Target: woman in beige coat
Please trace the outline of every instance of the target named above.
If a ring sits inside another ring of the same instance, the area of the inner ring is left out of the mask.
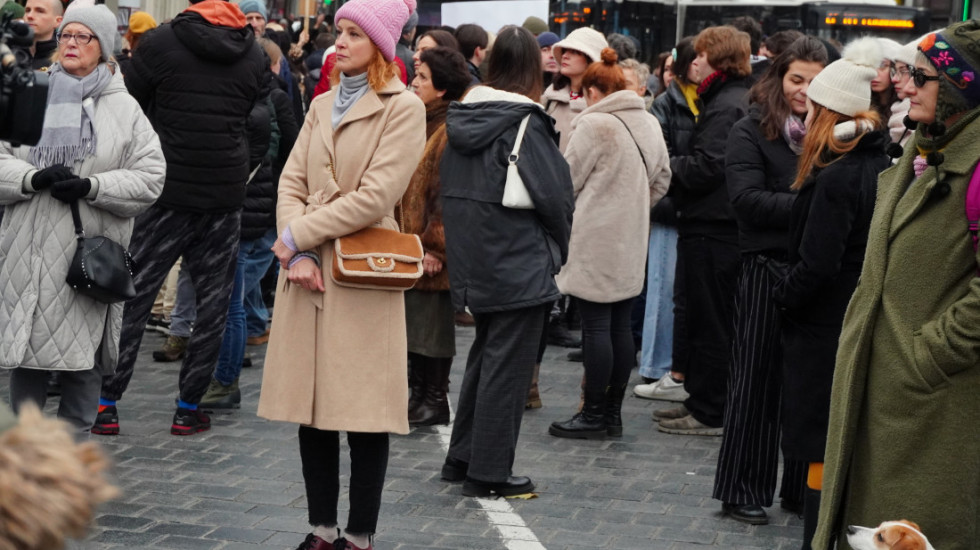
[[[584,361],[586,378],[583,409],[569,420],[552,424],[549,431],[553,436],[571,438],[599,438],[622,435],[621,406],[635,354],[630,325],[631,300],[642,291],[644,281],[650,209],[667,191],[671,176],[667,149],[658,121],[646,111],[643,99],[626,88],[626,81],[614,50],[607,48],[601,51],[601,61],[590,65],[582,79],[583,92],[590,106],[571,122],[575,130],[564,155],[570,166],[576,198],[568,260],[557,277],[559,291],[577,298],[582,316]]]
[[[375,533],[388,456],[388,433],[408,433],[407,404],[406,332],[403,294],[396,292],[339,287],[319,268],[330,264],[335,239],[379,222],[385,228],[398,230],[392,213],[423,153],[425,141],[425,111],[421,100],[406,90],[392,61],[400,30],[415,5],[413,0],[352,0],[337,11],[337,60],[332,91],[315,99],[280,179],[277,221],[280,236],[273,248],[284,268],[280,276],[258,414],[266,418],[302,424],[298,432],[312,531],[298,548],[308,550],[371,548],[371,535]],[[339,488],[339,432],[345,430],[351,450],[350,511],[344,539],[339,538],[337,515]]]

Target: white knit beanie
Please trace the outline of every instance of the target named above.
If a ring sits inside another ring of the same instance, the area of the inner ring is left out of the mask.
[[[608,46],[608,42],[602,33],[591,28],[583,27],[574,30],[564,39],[556,43],[552,47],[552,51],[555,58],[560,61],[563,49],[567,49],[579,51],[589,58],[590,63],[600,61],[601,57],[601,51]]]
[[[880,42],[874,38],[861,38],[852,42],[845,47],[841,58],[827,66],[812,80],[806,93],[810,100],[840,114],[854,116],[860,112],[869,110],[871,101],[871,81],[877,76],[877,68],[885,58]]]

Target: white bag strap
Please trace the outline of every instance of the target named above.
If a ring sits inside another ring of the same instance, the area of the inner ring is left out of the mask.
[[[514,165],[516,164],[519,158],[519,152],[526,129],[531,116],[530,114],[523,118],[519,128],[513,149],[508,159],[509,164]]]

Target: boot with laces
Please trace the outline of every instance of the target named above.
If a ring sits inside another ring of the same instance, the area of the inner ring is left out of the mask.
[[[186,352],[187,347],[188,337],[169,335],[163,347],[159,350],[155,350],[152,354],[154,360],[158,362],[170,362],[177,361],[183,358]]]

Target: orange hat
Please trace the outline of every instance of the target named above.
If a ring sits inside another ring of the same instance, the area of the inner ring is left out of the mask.
[[[149,13],[141,11],[132,13],[129,20],[129,31],[134,34],[142,34],[158,26],[157,23]]]

